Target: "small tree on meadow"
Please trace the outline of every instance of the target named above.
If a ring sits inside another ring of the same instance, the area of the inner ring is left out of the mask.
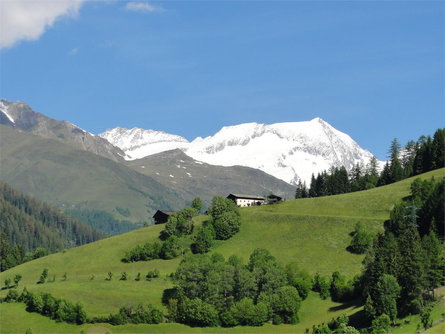
[[[198,197],[196,197],[192,202],[191,207],[195,209],[199,215],[199,213],[200,213],[203,207],[203,205],[201,199]]]
[[[48,275],[48,270],[49,269],[45,268],[42,273],[38,282],[36,283],[41,284],[45,283],[46,279]]]
[[[19,282],[22,278],[22,275],[18,274],[16,274],[14,278],[14,282],[17,287],[19,283]]]

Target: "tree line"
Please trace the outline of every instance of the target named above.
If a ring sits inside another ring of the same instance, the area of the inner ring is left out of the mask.
[[[57,251],[61,249],[77,246],[104,238],[105,234],[90,227],[50,206],[31,197],[23,194],[15,190],[5,183],[0,181],[0,270],[3,271],[29,260],[35,258]]]
[[[434,298],[434,289],[445,283],[443,249],[439,238],[443,238],[444,190],[444,180],[423,180],[418,179],[411,184],[411,197],[396,205],[392,211],[389,220],[384,223],[385,231],[375,238],[364,260],[363,283],[363,295],[366,301],[365,306],[365,311],[369,319],[373,320],[384,314],[394,322],[397,316],[427,313]]]
[[[379,174],[377,159],[373,157],[366,166],[357,164],[348,172],[345,167],[334,167],[327,171],[323,171],[316,176],[312,175],[310,184],[309,186],[300,180],[296,187],[295,198],[319,197],[322,196],[333,195],[369,189],[393,183],[401,180],[410,177],[436,169],[445,167],[444,156],[445,139],[444,134],[445,129],[437,129],[432,139],[430,136],[421,136],[417,142],[410,141],[402,148],[396,138],[392,141],[389,151],[389,161],[386,162]]]
[[[222,255],[215,253],[211,256],[205,254],[189,255],[183,259],[173,276],[176,288],[165,291],[165,300],[168,305],[168,320],[194,326],[221,326],[230,327],[239,325],[254,326],[260,326],[271,319],[275,324],[288,323],[293,324],[299,321],[298,313],[302,299],[297,288],[304,289],[306,279],[310,281],[309,275],[295,266],[284,267],[266,249],[256,249],[250,256],[248,265],[244,265],[238,256],[232,256],[226,261]]]

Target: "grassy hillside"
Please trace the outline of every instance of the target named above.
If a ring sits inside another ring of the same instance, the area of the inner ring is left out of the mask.
[[[289,201],[278,205],[241,209],[243,221],[240,232],[230,240],[218,243],[214,250],[226,256],[238,254],[247,261],[251,250],[263,246],[284,263],[294,260],[300,263],[301,267],[313,273],[317,271],[327,275],[336,269],[350,277],[360,271],[363,255],[350,254],[345,250],[351,239],[349,235],[357,221],[361,221],[372,231],[382,230],[382,222],[389,217],[389,212],[395,202],[408,195],[411,178],[395,184],[366,191],[329,197]],[[89,316],[104,315],[118,311],[120,306],[149,302],[161,307],[161,299],[163,290],[173,285],[165,276],[175,270],[181,259],[131,263],[127,264],[120,261],[125,251],[137,244],[156,239],[164,226],[152,226],[35,260],[0,274],[0,282],[19,273],[23,276],[20,286],[26,286],[31,291],[44,291],[84,305]],[[321,300],[314,294],[303,302],[301,312],[302,323],[296,326],[267,326],[250,329],[244,327],[230,331],[255,332],[274,332],[278,331],[302,332],[313,324],[327,321],[336,314],[358,311],[353,305],[343,305]],[[57,328],[61,332],[73,332],[71,326],[64,324],[58,325],[43,317],[25,312],[23,305],[7,305],[1,304],[1,314],[2,332],[18,330],[35,318],[36,328]],[[159,331],[192,332],[190,328],[175,324],[164,324],[155,326],[123,326],[115,327],[103,325],[101,329],[94,325],[95,332],[129,332]],[[161,277],[148,281],[137,282],[132,280],[139,271],[143,275],[156,268],[161,271]],[[56,274],[55,283],[36,284],[44,267],[49,269],[49,278]],[[445,176],[445,168],[421,175],[425,178]],[[120,275],[125,270],[130,276],[130,281],[119,281]],[[9,320],[19,315],[24,319],[19,325]],[[111,281],[105,281],[106,274],[111,271],[115,274]],[[65,282],[61,279],[65,271],[68,277]],[[198,224],[206,217],[197,217]],[[91,325],[76,328],[76,332]],[[204,329],[207,332],[223,330]],[[0,294],[7,294],[5,289]]]
[[[63,208],[70,208],[103,210],[112,214],[119,220],[147,221],[158,208],[167,208],[180,209],[184,204],[184,200],[177,195],[169,188],[162,185],[150,177],[136,172],[128,167],[86,151],[77,150],[72,147],[51,139],[46,139],[27,133],[17,131],[0,124],[1,141],[0,146],[2,157],[0,173],[0,178],[15,188],[38,199]],[[116,207],[129,210],[130,214],[128,217],[121,216]]]

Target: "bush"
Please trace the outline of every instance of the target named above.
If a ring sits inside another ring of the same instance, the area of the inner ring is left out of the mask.
[[[260,326],[267,321],[268,317],[268,305],[264,302],[259,302],[256,306],[251,299],[247,298],[243,298],[242,300],[236,303],[226,312],[221,315],[221,320],[223,325],[229,327],[240,325],[247,326]]]
[[[34,294],[26,292],[26,294],[23,298],[27,307],[27,311],[40,313],[41,314],[57,321],[64,321],[64,322],[81,324],[85,323],[87,317],[82,305],[78,303],[75,305],[63,299],[57,299],[47,293],[42,293]],[[19,298],[20,300],[25,293],[25,290]]]
[[[373,234],[369,232],[365,231],[363,226],[361,223],[357,223],[354,230],[352,239],[349,247],[348,248],[351,252],[359,254],[363,254],[368,249],[372,242],[373,238]]]
[[[330,284],[328,280],[325,276],[322,276],[317,273],[314,277],[314,283],[313,290],[317,292],[319,292],[321,300],[322,299],[327,299],[330,295]]]
[[[228,239],[238,232],[240,227],[241,221],[240,217],[238,213],[233,211],[229,211],[223,213],[213,220],[213,226],[216,235],[216,239],[221,240],[226,240]]]
[[[181,254],[181,250],[180,239],[172,234],[163,244],[160,253],[160,257],[167,260],[172,259],[177,257]]]
[[[300,270],[296,262],[292,262],[288,264],[285,267],[287,278],[289,285],[293,286],[297,289],[300,296],[303,300],[307,298],[309,292],[313,287],[313,280],[309,273],[303,270]]]
[[[372,326],[371,324],[370,332],[373,334],[385,334],[389,332],[390,326],[390,318],[386,314],[382,314],[377,318],[372,321]]]
[[[46,279],[48,275],[48,270],[46,267],[42,272],[42,273],[38,282],[37,283],[37,284],[41,284],[45,283]]]
[[[155,271],[149,271],[146,276],[146,280],[150,281],[152,278],[156,278],[159,277],[160,274],[158,269],[153,270]]]
[[[125,253],[124,257],[122,259],[123,262],[147,261],[160,258],[161,249],[162,245],[158,241],[153,243],[147,243],[142,246],[138,245],[133,248]]]
[[[178,304],[178,316],[180,318],[176,320],[181,323],[186,324],[190,326],[203,327],[213,327],[218,326],[219,322],[219,318],[217,312],[213,306],[204,302],[198,298],[191,299],[184,297]]]
[[[214,229],[212,225],[208,225],[200,228],[197,234],[195,241],[192,245],[192,249],[193,253],[206,253],[209,251],[213,244],[213,242],[215,238],[215,233]]]
[[[298,322],[298,312],[300,308],[301,304],[301,299],[295,287],[289,286],[285,286],[278,289],[277,293],[273,295],[272,300],[272,307],[274,314],[280,317],[284,323],[290,324],[294,324]]]
[[[19,295],[16,289],[13,289],[9,290],[7,295],[6,296],[3,300],[4,302],[8,302],[8,303],[12,302],[16,302],[18,300],[19,296]]]

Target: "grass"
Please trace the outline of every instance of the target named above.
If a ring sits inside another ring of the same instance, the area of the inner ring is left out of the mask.
[[[345,250],[351,239],[349,234],[359,220],[371,231],[381,231],[383,221],[388,218],[393,204],[409,194],[410,179],[392,185],[361,192],[329,197],[289,201],[276,205],[241,209],[243,221],[240,232],[228,241],[217,243],[213,249],[227,257],[234,254],[244,257],[245,263],[253,249],[260,247],[266,248],[282,262],[297,261],[301,267],[312,273],[319,272],[328,276],[337,269],[350,278],[361,271],[363,256],[349,253]],[[180,259],[130,263],[123,263],[119,261],[127,250],[138,244],[156,240],[164,226],[157,225],[144,228],[55,254],[23,264],[0,274],[0,282],[17,274],[23,275],[19,290],[26,286],[29,291],[44,291],[74,302],[82,302],[89,317],[117,312],[120,306],[149,302],[162,308],[161,299],[163,290],[172,286],[171,281],[165,277],[175,270]],[[265,326],[257,328],[234,328],[231,332],[292,332],[304,332],[305,328],[327,321],[343,312],[354,313],[360,310],[352,305],[343,305],[321,300],[314,293],[301,306],[301,324],[294,326]],[[39,317],[34,332],[71,332],[72,327],[66,324],[48,324],[50,320],[38,315],[31,315],[25,312],[22,304],[2,304],[0,316],[1,332],[24,332],[23,326],[34,323],[32,319]],[[118,333],[155,332],[223,332],[225,329],[193,329],[179,324],[110,326],[104,325],[88,327],[88,331]],[[158,268],[162,276],[151,281],[142,280],[138,282],[133,280],[139,271],[143,279],[147,272]],[[44,267],[49,268],[49,279],[56,275],[55,283],[36,284]],[[445,169],[423,174],[422,178],[441,177],[445,176]],[[17,323],[10,321],[21,308],[21,320]],[[129,274],[129,281],[120,281],[119,276],[124,271]],[[115,274],[110,282],[105,280],[108,272]],[[200,224],[206,217],[197,217],[196,224]],[[0,296],[5,296],[8,290],[1,290]],[[77,334],[84,327],[74,327]],[[66,271],[68,280],[63,281],[62,277]],[[60,325],[61,330],[52,330]],[[95,280],[89,280],[93,274]]]

